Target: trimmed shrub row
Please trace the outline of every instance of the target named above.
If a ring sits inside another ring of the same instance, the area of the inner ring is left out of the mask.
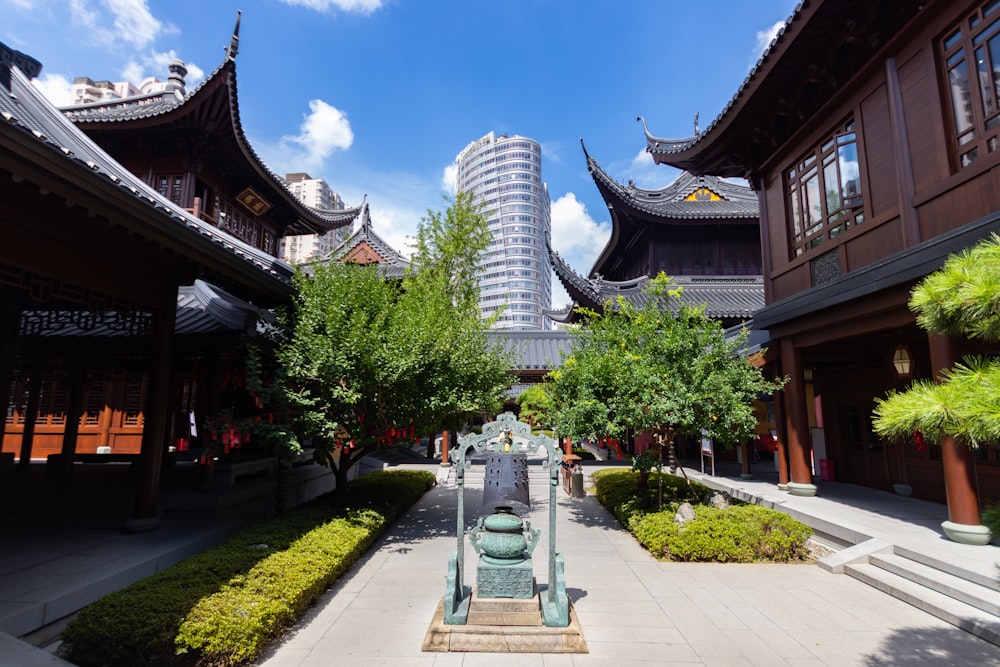
[[[650,475],[648,487],[642,488],[636,486],[637,473],[624,470],[607,470],[594,473],[596,496],[652,555],[660,559],[677,561],[748,562],[792,562],[806,559],[809,555],[805,544],[812,532],[808,526],[777,510],[733,500],[728,508],[720,509],[703,504],[714,491],[701,484],[672,475],[662,475],[662,510],[659,503],[659,479],[655,472]],[[675,523],[676,510],[686,501],[694,507],[694,518],[682,524]]]
[[[101,599],[81,611],[62,633],[66,658],[81,666],[179,665],[233,665],[250,660],[302,614],[331,583],[344,573],[388,526],[435,484],[434,474],[426,471],[389,471],[371,473],[349,483],[349,507],[336,507],[328,495],[273,519],[248,527],[234,538]]]

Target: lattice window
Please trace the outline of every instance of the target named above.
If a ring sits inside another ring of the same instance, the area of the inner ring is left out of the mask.
[[[855,124],[854,120],[848,120],[786,171],[786,190],[789,202],[789,229],[790,253],[795,257],[820,246],[856,225],[861,224],[865,218],[861,173]]]
[[[993,153],[1000,145],[1000,44],[1000,0],[990,0],[948,32],[940,44],[940,55],[953,127],[952,146],[957,164],[961,168],[968,166],[984,154]]]
[[[157,191],[163,196],[178,205],[182,205],[183,174],[158,174],[156,182]]]
[[[24,423],[24,415],[26,408],[26,396],[21,378],[16,377],[11,381],[10,394],[10,401],[8,405],[6,417],[6,424],[11,425]]]
[[[137,373],[132,373],[127,377],[126,382],[124,408],[122,420],[122,426],[142,426],[143,411],[146,401],[147,385],[145,376]]]
[[[39,399],[39,409],[36,422],[41,425],[64,425],[66,421],[66,415],[68,410],[69,392],[65,377],[56,376],[45,379],[42,384]]]
[[[105,404],[105,390],[106,384],[104,380],[92,380],[87,386],[85,390],[84,403],[84,410],[81,421],[82,426],[96,427],[100,425],[101,421],[101,417]]]
[[[220,199],[217,214],[219,229],[228,233],[269,254],[275,255],[275,237],[264,225],[255,219],[248,216],[239,209],[225,201]]]

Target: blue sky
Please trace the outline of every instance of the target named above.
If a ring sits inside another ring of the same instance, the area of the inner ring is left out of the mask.
[[[376,233],[404,252],[426,210],[443,210],[455,158],[467,144],[491,131],[528,136],[543,146],[542,176],[552,197],[553,245],[584,275],[610,236],[609,213],[586,168],[579,139],[614,179],[652,189],[668,185],[677,172],[654,164],[644,152],[645,138],[636,117],[643,114],[655,135],[676,138],[690,136],[696,111],[704,129],[731,99],[776,30],[795,8],[794,0],[259,0],[0,0],[0,41],[43,62],[39,84],[55,102],[65,104],[73,77],[138,83],[144,77],[166,78],[168,61],[178,57],[188,65],[188,90],[220,64],[239,9],[243,10],[237,66],[241,119],[252,146],[277,174],[301,170],[327,180],[351,207],[368,197]],[[554,286],[553,307],[568,302],[564,291]]]

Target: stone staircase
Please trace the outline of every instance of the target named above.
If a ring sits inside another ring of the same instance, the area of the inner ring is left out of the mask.
[[[842,573],[853,577],[1000,647],[1000,569],[992,579],[928,555],[876,540],[870,539],[835,553],[819,561],[821,567],[835,573]]]

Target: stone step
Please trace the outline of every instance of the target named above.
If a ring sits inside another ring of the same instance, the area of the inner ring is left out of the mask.
[[[927,612],[941,619],[1000,647],[1000,617],[967,603],[933,589],[872,563],[851,563],[844,565],[844,573]],[[884,559],[884,555],[872,555],[871,560]]]
[[[1000,618],[1000,592],[980,585],[969,580],[913,560],[898,554],[872,554],[869,560],[870,564],[910,580],[923,586],[977,608]]]
[[[907,559],[921,563],[936,570],[939,570],[969,581],[988,589],[1000,593],[1000,570],[996,570],[988,575],[980,572],[975,572],[963,567],[955,562],[943,560],[927,553],[912,550],[896,545],[894,549],[894,553]]]

